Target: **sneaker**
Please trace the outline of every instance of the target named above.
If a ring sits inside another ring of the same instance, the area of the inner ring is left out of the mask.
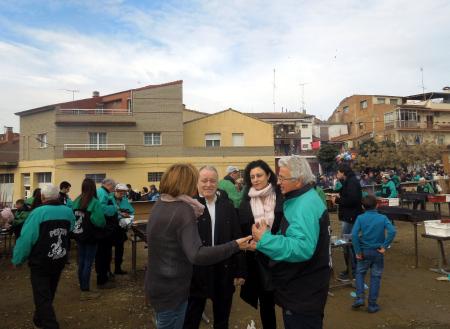
[[[83,301],[96,299],[100,297],[101,295],[100,293],[89,291],[81,291],[80,297],[80,301]]]
[[[363,298],[357,298],[352,305],[352,309],[359,309],[357,308],[361,307],[365,305],[365,302]]]
[[[115,270],[114,274],[117,275],[124,275],[129,273],[126,271],[121,270],[123,269],[118,269],[120,270]]]
[[[348,272],[346,271],[342,271],[344,272],[339,273],[339,275],[337,279],[338,280],[344,282],[350,282],[349,275],[348,277]]]
[[[379,305],[377,304],[369,304],[368,309],[368,313],[375,313],[379,311],[380,309]]]
[[[100,289],[111,289],[116,287],[115,283],[110,281],[109,281],[104,284],[100,284],[100,286],[98,283],[97,288]]]

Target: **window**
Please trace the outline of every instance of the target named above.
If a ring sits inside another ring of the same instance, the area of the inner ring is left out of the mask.
[[[127,101],[127,108],[130,113],[132,110],[132,102],[131,98],[128,98]]]
[[[44,184],[51,183],[52,173],[50,172],[40,172],[42,173],[37,173],[37,179],[39,184]]]
[[[106,133],[104,132],[90,132],[89,135],[89,140],[90,148],[99,150],[100,149],[104,149],[104,146],[102,145],[106,145]]]
[[[38,136],[37,138],[39,143],[39,147],[42,148],[47,148],[48,144],[47,133],[42,133],[44,134],[38,134]]]
[[[445,136],[443,135],[438,135],[437,138],[436,143],[439,145],[444,145]]]
[[[364,100],[360,102],[360,109],[366,109],[368,107],[368,103],[367,100]]]
[[[308,149],[309,148],[309,144],[302,144],[302,148],[304,149]]]
[[[235,146],[244,146],[244,134],[242,133],[233,133],[232,136],[232,145]],[[219,145],[220,147],[220,144]]]
[[[161,145],[161,133],[159,132],[146,132],[148,133],[144,133],[144,145],[149,146],[157,145]]]
[[[381,97],[378,97],[377,100],[377,104],[385,104],[386,103],[386,99]]]
[[[97,173],[93,174],[86,174],[85,177],[86,178],[92,179],[96,184],[100,184],[106,178],[106,174],[104,173]]]
[[[348,106],[344,106],[343,108],[343,112],[346,113],[348,113],[349,109],[349,107]]]
[[[13,183],[14,183],[14,174],[0,174],[0,184]]]
[[[390,104],[393,105],[398,105],[398,99],[390,99]]]
[[[205,146],[208,147],[220,147],[221,137],[220,133],[216,133],[214,134],[205,134]]]
[[[303,124],[302,123],[301,128],[308,128],[308,125],[307,124]]]
[[[162,175],[163,177],[163,172],[149,172],[148,175],[148,182],[157,182],[161,181]]]

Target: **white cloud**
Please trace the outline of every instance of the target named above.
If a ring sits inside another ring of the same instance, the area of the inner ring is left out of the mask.
[[[356,0],[303,2],[295,1],[226,1],[184,2],[179,6],[164,2],[159,8],[145,10],[130,6],[126,2],[109,0],[86,3],[77,0],[72,3],[94,12],[98,11],[110,16],[111,23],[123,27],[123,32],[115,35],[104,32],[88,33],[79,28],[62,26],[57,31],[25,24],[11,24],[8,28],[18,39],[0,39],[0,86],[5,93],[0,111],[4,120],[18,124],[10,113],[26,109],[71,99],[72,95],[58,89],[80,89],[79,97],[90,97],[92,90],[108,93],[152,83],[161,83],[180,79],[184,79],[184,103],[190,108],[210,112],[230,107],[245,111],[272,111],[272,68],[276,68],[276,97],[277,109],[298,110],[301,102],[301,82],[305,83],[305,99],[308,112],[327,118],[342,98],[357,93],[372,93],[402,95],[419,92],[420,66],[425,68],[425,83],[428,90],[438,90],[449,83],[450,25],[447,15],[450,5],[446,0],[431,0],[423,3],[402,0],[362,2]]]

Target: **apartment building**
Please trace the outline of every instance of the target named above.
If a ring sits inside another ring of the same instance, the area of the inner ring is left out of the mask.
[[[13,128],[4,126],[5,130],[3,134],[0,134],[0,209],[6,206],[12,206],[13,202],[14,180],[14,173],[19,161],[19,134],[13,132]]]
[[[434,92],[404,97],[403,102],[391,111],[384,114],[384,120],[385,138],[393,142],[398,143],[402,142],[409,145],[420,144],[426,142],[441,145],[450,145],[450,90],[444,90],[441,92]]]
[[[273,137],[275,145],[275,156],[281,156],[295,154],[300,154],[303,152],[312,150],[313,134],[313,127],[314,115],[307,114],[302,112],[262,112],[258,113],[245,113],[252,117],[263,121],[269,123],[273,126]]]
[[[384,141],[384,114],[393,111],[398,105],[402,104],[402,96],[374,95],[353,95],[343,99],[327,121],[330,123],[342,123],[347,124],[348,130],[348,136],[335,137],[331,139],[345,139],[349,147],[356,147],[362,142],[368,139],[372,138],[377,141]]]
[[[268,138],[260,139],[253,136],[266,135],[270,125],[255,119],[250,124],[240,117],[249,118],[237,111],[233,111],[233,124],[227,127],[218,120],[208,121],[208,129],[221,136],[221,140],[234,139],[233,134],[241,134],[241,143],[237,146],[208,142],[210,133],[204,130],[204,121],[195,119],[206,117],[205,113],[189,110],[183,105],[183,81],[177,81],[164,84],[153,85],[102,96],[96,91],[91,98],[41,107],[16,113],[20,118],[21,135],[20,140],[20,160],[14,172],[14,194],[16,198],[28,195],[35,188],[47,183],[57,184],[65,179],[72,184],[72,196],[79,193],[82,180],[86,177],[93,178],[98,184],[104,177],[112,177],[119,182],[130,183],[136,190],[154,183],[158,183],[167,167],[176,162],[190,162],[199,167],[205,164],[215,165],[223,176],[227,165],[231,164],[242,167],[255,158],[261,158],[273,164],[273,139],[271,133]]]

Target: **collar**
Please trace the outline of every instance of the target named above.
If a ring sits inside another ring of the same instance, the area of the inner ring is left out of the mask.
[[[216,191],[214,198],[212,202],[208,202],[208,200],[201,194],[198,195],[199,198],[203,201],[205,205],[214,204],[217,202],[218,198],[217,192]]]
[[[287,200],[298,197],[302,195],[308,191],[312,188],[312,185],[308,184],[299,189],[291,191],[285,194],[285,200]]]
[[[60,201],[58,200],[49,200],[49,201],[42,204],[43,205],[49,205],[53,206],[62,205]]]

